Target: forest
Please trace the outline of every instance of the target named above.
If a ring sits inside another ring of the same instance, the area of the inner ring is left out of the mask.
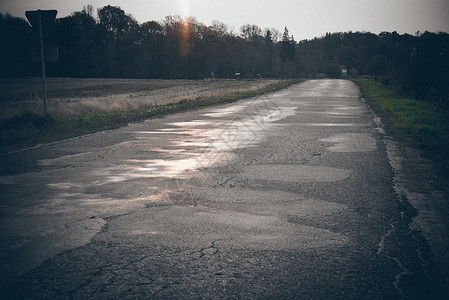
[[[90,4],[75,12],[69,16],[56,19],[53,25],[44,28],[45,44],[57,45],[59,50],[59,62],[47,63],[47,75],[56,77],[188,79],[219,78],[285,78],[296,77],[305,78],[326,77],[339,78],[346,75],[342,72],[342,68],[347,70],[347,76],[369,76],[388,85],[399,94],[429,101],[443,108],[449,108],[449,33],[418,32],[413,35],[394,32],[383,32],[377,35],[369,32],[349,32],[329,33],[311,40],[296,41],[289,33],[287,27],[280,31],[274,28],[264,28],[251,24],[242,25],[237,34],[224,23],[216,21],[209,27],[192,17],[168,16],[162,21],[149,21],[141,24],[119,7],[109,5],[95,10]],[[40,63],[30,61],[30,49],[39,45],[38,33],[25,19],[0,13],[0,77],[40,76]]]

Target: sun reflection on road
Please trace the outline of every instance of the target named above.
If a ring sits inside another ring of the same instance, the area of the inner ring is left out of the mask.
[[[235,150],[258,145],[271,127],[276,126],[275,122],[282,119],[295,114],[294,107],[280,107],[271,103],[250,101],[245,104],[238,104],[241,112],[233,119],[223,119],[224,116],[229,117],[229,112],[236,113],[235,107],[218,109],[203,115],[205,119],[180,122],[167,123],[165,127],[159,130],[147,131],[136,131],[133,149],[137,152],[148,151],[154,154],[149,157],[142,157],[142,155],[130,156],[117,165],[112,167],[97,171],[97,175],[102,176],[101,185],[135,179],[160,177],[167,178],[183,178],[192,174],[203,168],[211,167],[227,162],[235,157]],[[151,144],[155,139],[165,141],[159,147]]]

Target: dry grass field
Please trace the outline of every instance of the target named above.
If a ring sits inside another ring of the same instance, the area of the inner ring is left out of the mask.
[[[278,80],[237,80],[221,79],[199,80],[158,80],[136,79],[97,79],[65,78],[47,78],[47,86],[48,108],[50,115],[67,116],[79,115],[141,108],[178,102],[185,99],[191,100],[204,98],[219,97],[242,92],[257,90],[280,81]],[[41,78],[0,78],[0,121],[28,112],[43,113],[43,102],[42,82]]]

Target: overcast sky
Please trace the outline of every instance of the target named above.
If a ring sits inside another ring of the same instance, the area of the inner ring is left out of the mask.
[[[23,17],[26,10],[47,9],[58,9],[58,17],[64,17],[75,11],[81,11],[84,5],[92,4],[95,9],[100,8],[106,5],[120,6],[127,14],[131,14],[140,23],[153,20],[160,21],[169,15],[193,16],[200,22],[210,26],[214,19],[225,23],[237,33],[242,25],[249,24],[255,24],[263,28],[276,28],[282,33],[286,25],[296,41],[323,36],[326,32],[367,31],[378,34],[383,31],[414,34],[418,31],[423,32],[427,30],[433,32],[441,31],[449,32],[449,0],[220,0],[66,0],[0,0],[0,12]]]

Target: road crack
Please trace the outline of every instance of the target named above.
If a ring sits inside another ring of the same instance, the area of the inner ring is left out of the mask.
[[[200,258],[202,258],[206,256],[209,256],[217,254],[219,251],[219,249],[215,246],[216,241],[212,241],[212,243],[207,247],[202,248],[199,252],[200,254]]]
[[[397,290],[403,300],[404,296],[405,297],[403,290],[401,289],[399,285],[401,281],[402,277],[403,277],[411,272],[401,263],[401,262],[398,258],[391,256],[386,253],[386,241],[396,230],[396,224],[399,222],[395,221],[397,222],[392,222],[388,231],[382,236],[378,245],[377,255],[382,256],[386,258],[395,262],[400,269],[401,271],[395,275],[395,280],[393,283],[394,288]]]
[[[234,178],[234,176],[231,177],[222,182],[217,182],[217,184],[215,186],[225,187],[229,182],[229,186],[232,188],[236,186],[235,185],[232,181]]]

